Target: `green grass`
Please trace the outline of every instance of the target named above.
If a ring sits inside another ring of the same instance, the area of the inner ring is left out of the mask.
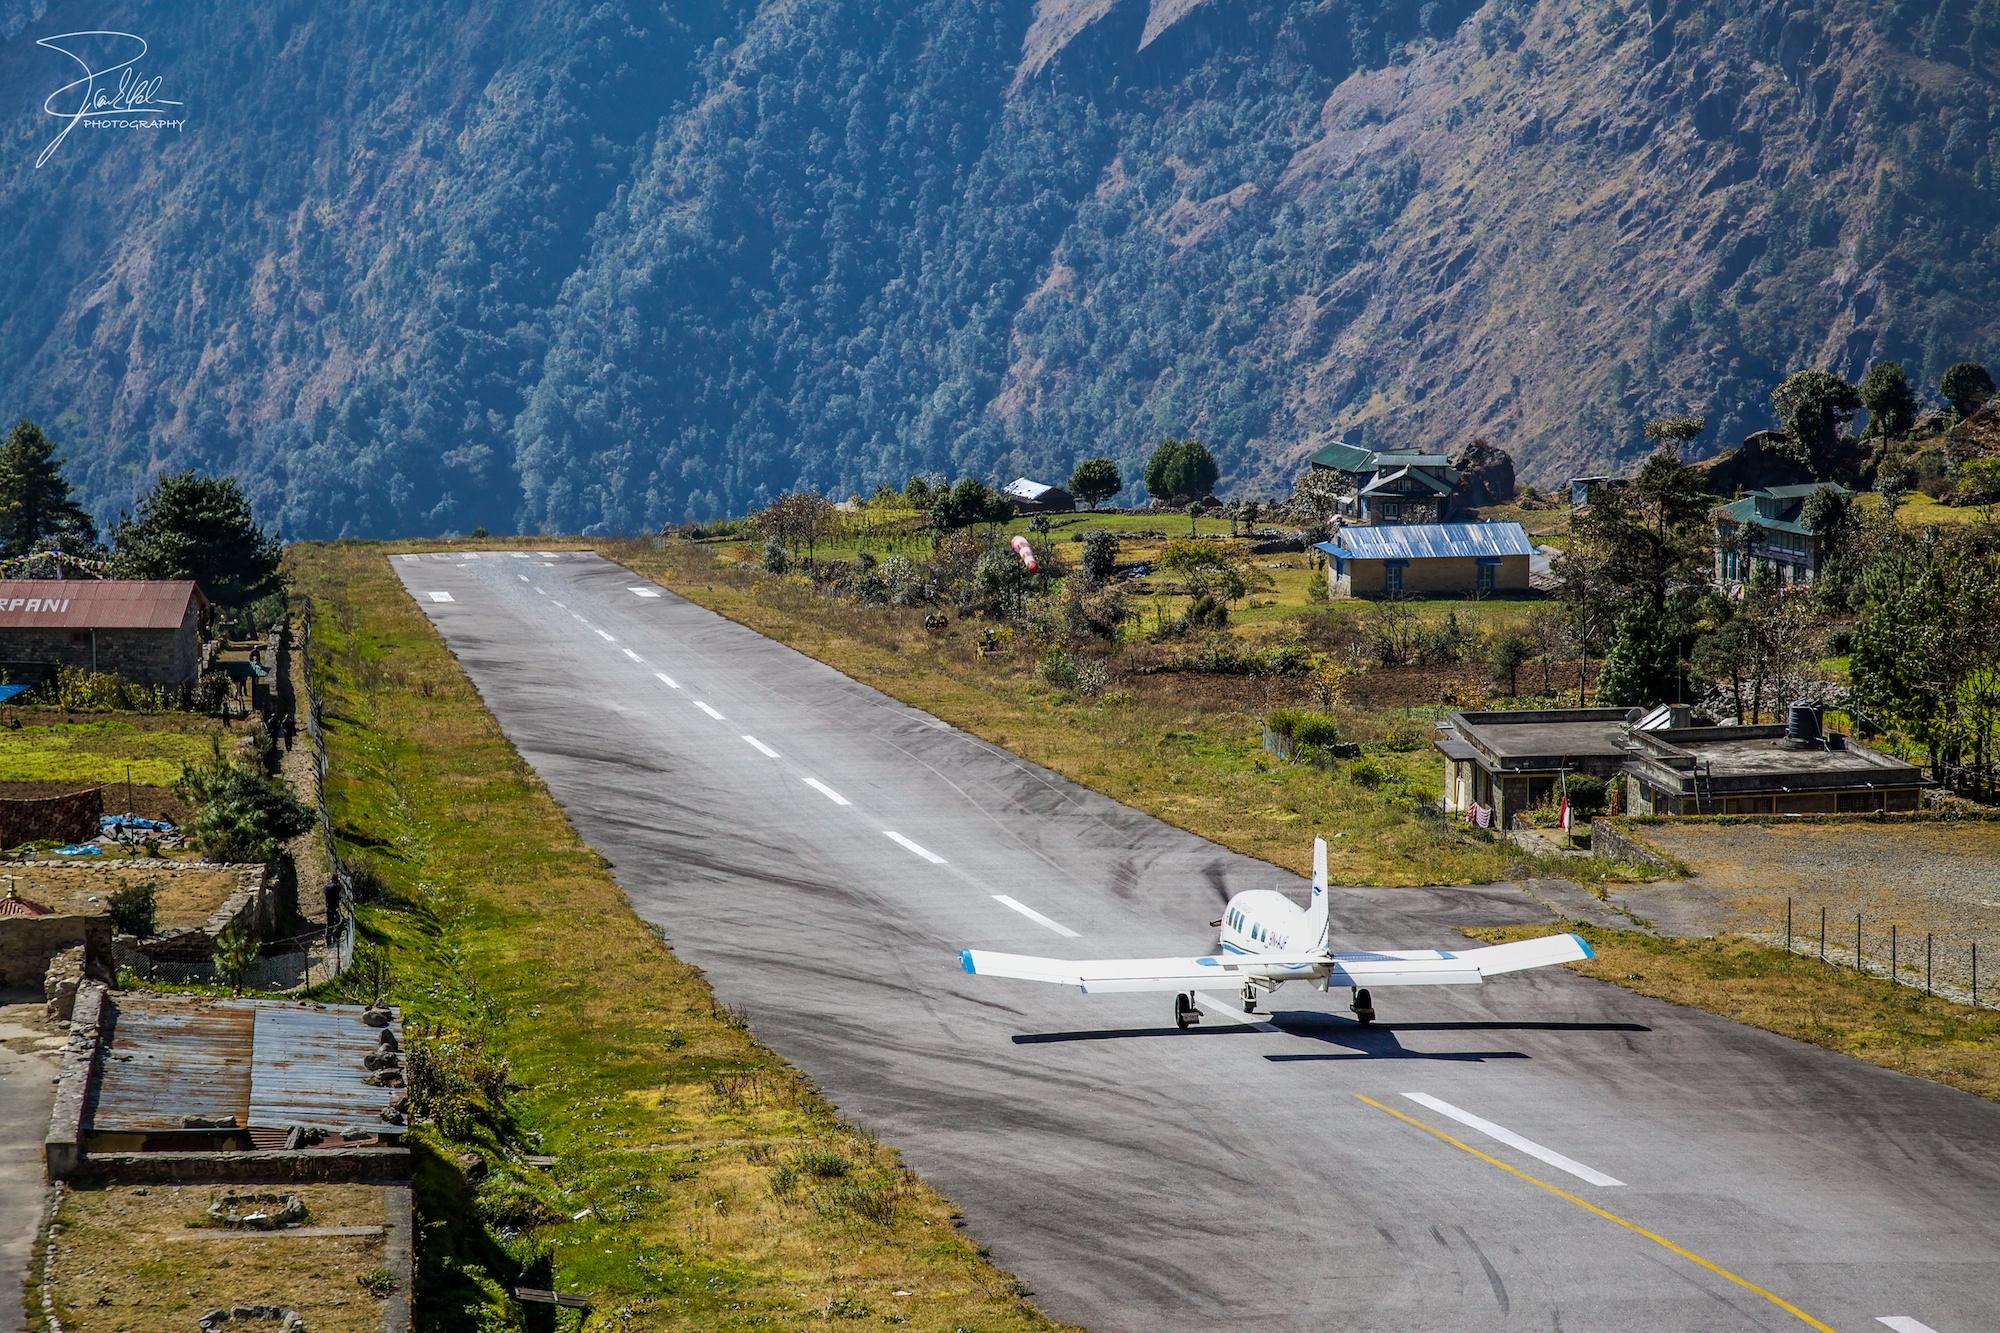
[[[209,757],[213,737],[222,731],[218,723],[204,718],[149,715],[143,725],[113,717],[72,722],[30,723],[13,730],[0,729],[0,782],[72,782],[79,786],[106,785],[128,780],[141,785],[168,787],[179,780],[184,767]]]
[[[632,913],[602,861],[581,843],[544,787],[509,745],[376,546],[292,547],[290,571],[318,608],[314,666],[325,693],[331,763],[328,799],[345,854],[378,871],[391,896],[362,910],[365,958],[387,956],[393,992],[414,1032],[452,1032],[466,1125],[454,1143],[422,1128],[417,1180],[423,1246],[417,1294],[432,1327],[517,1328],[502,1287],[519,1280],[587,1295],[594,1329],[799,1328],[834,1310],[868,1309],[917,1329],[1037,1329],[1049,1326],[953,1226],[953,1210],[884,1147],[845,1124],[799,1073],[753,1041],[702,980]],[[490,1173],[475,1188],[456,1167],[457,1154],[470,1145],[486,1156]],[[518,1166],[523,1151],[556,1156],[553,1173]],[[519,1083],[497,1108],[482,1086]],[[795,1162],[783,1190],[773,1168]]]
[[[1997,512],[1994,506],[1954,506],[1945,504],[1919,491],[1911,491],[1905,495],[1897,510],[1898,522],[1908,527],[1940,526],[1958,524],[1981,524],[1993,522]],[[1872,493],[1860,497],[1862,503],[1872,505],[1880,502]]]

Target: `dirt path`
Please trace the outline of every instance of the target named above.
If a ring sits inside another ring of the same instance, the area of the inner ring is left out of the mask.
[[[64,1038],[60,1026],[47,1020],[41,998],[25,992],[0,992],[0,1330],[23,1329],[26,1278],[44,1198],[42,1142],[49,1117]]]
[[[1657,825],[1641,830],[1645,840],[1685,862],[1695,873],[1690,879],[1616,888],[1612,900],[1670,934],[1703,935],[1725,932],[1782,940],[1787,897],[1793,900],[1794,947],[1818,950],[1821,908],[1826,911],[1828,956],[1848,963],[1854,959],[1856,914],[1860,914],[1862,957],[1887,966],[1895,926],[1899,973],[1921,985],[1926,933],[1931,936],[1935,979],[1958,989],[1970,988],[1973,944],[1978,946],[1981,996],[2000,1001],[2000,823],[1968,822],[1833,825],[1802,823],[1784,825]]]

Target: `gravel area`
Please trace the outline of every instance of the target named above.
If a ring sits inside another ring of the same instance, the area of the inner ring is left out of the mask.
[[[1892,925],[1896,928],[1899,975],[1923,985],[1925,935],[1931,933],[1934,979],[1939,988],[1960,994],[1970,988],[1973,944],[1978,943],[1980,999],[2000,1003],[2000,823],[1962,822],[1833,825],[1660,825],[1638,829],[1643,840],[1680,859],[1695,872],[1691,879],[1613,889],[1613,901],[1667,933],[1694,935],[1728,932],[1775,940],[1783,939],[1786,898],[1793,899],[1794,948],[1818,954],[1821,908],[1826,909],[1827,957],[1851,964],[1855,959],[1855,916],[1860,913],[1862,956],[1875,971],[1887,970]]]

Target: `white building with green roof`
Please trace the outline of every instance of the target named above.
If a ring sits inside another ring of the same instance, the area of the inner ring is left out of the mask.
[[[1803,524],[1805,504],[1815,494],[1825,489],[1846,497],[1853,492],[1831,481],[1771,487],[1745,493],[1741,498],[1713,510],[1716,536],[1716,581],[1724,589],[1743,587],[1759,569],[1769,569],[1782,584],[1808,583],[1816,576],[1824,556],[1821,539]]]

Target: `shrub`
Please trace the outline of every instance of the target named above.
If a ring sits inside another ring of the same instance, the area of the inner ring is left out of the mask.
[[[1057,646],[1044,651],[1037,660],[1037,672],[1044,681],[1054,688],[1068,690],[1084,697],[1091,697],[1101,693],[1109,681],[1109,672],[1102,664],[1088,658],[1079,658]]]
[[[1567,777],[1566,788],[1574,823],[1586,823],[1591,816],[1601,812],[1606,808],[1609,796],[1608,784],[1602,779],[1584,774],[1578,774]]]
[[[1112,577],[1116,570],[1117,540],[1114,534],[1106,530],[1096,529],[1084,535],[1081,568],[1082,577],[1093,583],[1104,583]]]
[[[789,555],[784,545],[774,538],[766,540],[762,549],[762,566],[768,573],[783,574],[789,569]]]
[[[156,887],[152,880],[115,891],[109,899],[109,915],[116,933],[145,937],[154,934],[156,918]]]
[[[2000,501],[2000,457],[1986,457],[1968,461],[1959,466],[1955,473],[1951,493],[1951,503],[1964,506],[1993,504]]]
[[[445,1138],[469,1140],[483,1125],[497,1134],[504,1128],[503,1098],[510,1076],[509,1066],[472,1034],[462,1029],[442,1026],[413,1027],[406,1047],[405,1072],[412,1113],[427,1118]]]
[[[1378,789],[1388,782],[1391,776],[1388,770],[1375,757],[1368,755],[1362,755],[1354,761],[1350,769],[1350,777],[1358,785],[1371,790]]]
[[[1195,629],[1221,629],[1227,625],[1228,613],[1225,606],[1213,596],[1207,593],[1202,593],[1193,599],[1185,614],[1186,624]]]
[[[837,1179],[849,1175],[851,1165],[847,1158],[836,1149],[825,1147],[808,1147],[793,1155],[790,1163],[797,1172],[819,1179]]]
[[[219,976],[240,995],[242,991],[245,976],[258,957],[261,945],[254,929],[239,920],[228,925],[216,938],[214,944],[214,963]]]
[[[315,818],[282,781],[249,764],[225,759],[218,739],[209,762],[187,769],[175,790],[196,809],[185,831],[210,861],[260,863],[272,860],[283,843],[311,829]]]
[[[396,1280],[386,1268],[378,1267],[357,1275],[357,1284],[370,1295],[378,1299],[386,1297],[396,1289]]]

